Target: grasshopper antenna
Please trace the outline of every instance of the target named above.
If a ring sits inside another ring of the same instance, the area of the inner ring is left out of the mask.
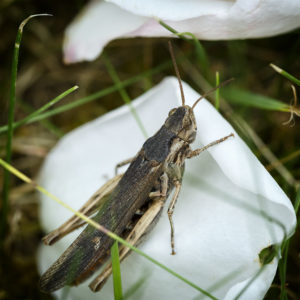
[[[181,94],[182,102],[182,106],[186,105],[185,104],[185,99],[182,84],[179,72],[178,67],[176,62],[174,53],[171,41],[168,41],[169,50],[172,60],[175,71],[179,84]]]
[[[196,108],[195,107],[200,101],[201,100],[207,96],[211,93],[224,86],[228,84],[234,80],[234,78],[231,78],[221,83],[212,89],[205,93],[198,99],[196,100],[192,106],[192,109]]]

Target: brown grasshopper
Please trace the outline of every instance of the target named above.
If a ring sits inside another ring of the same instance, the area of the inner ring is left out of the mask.
[[[175,254],[174,237],[174,228],[172,217],[176,201],[180,192],[185,163],[185,159],[195,157],[208,148],[224,141],[234,135],[232,134],[212,142],[204,147],[194,150],[190,149],[190,144],[195,140],[197,128],[193,110],[197,104],[205,95],[198,99],[191,107],[186,105],[182,85],[171,45],[169,42],[170,51],[180,88],[183,105],[170,111],[165,122],[158,132],[147,140],[135,157],[118,164],[116,168],[131,163],[124,174],[117,175],[101,187],[79,211],[90,217],[96,212],[94,220],[116,234],[121,236],[133,245],[137,245],[155,224],[159,217],[166,201],[173,189],[176,189],[168,207],[168,215],[171,231],[171,244],[172,254]],[[108,260],[110,253],[110,249],[114,241],[104,233],[88,225],[77,238],[42,276],[40,280],[40,289],[45,292],[52,292],[66,285],[78,285],[88,278]],[[49,245],[57,241],[70,232],[85,224],[80,218],[73,216],[68,221],[45,237],[44,242]],[[111,264],[108,264],[99,276],[89,285],[93,291],[99,291],[112,272]],[[130,250],[122,245],[119,250],[121,261],[129,254]]]

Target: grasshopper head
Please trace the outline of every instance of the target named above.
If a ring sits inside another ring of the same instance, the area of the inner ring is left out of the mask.
[[[165,127],[167,128],[183,140],[189,143],[192,143],[195,139],[196,135],[197,127],[194,114],[192,108],[187,105],[172,109],[169,113],[168,117],[165,122]]]

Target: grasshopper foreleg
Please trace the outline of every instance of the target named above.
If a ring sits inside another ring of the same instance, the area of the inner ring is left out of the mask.
[[[198,149],[192,150],[188,153],[186,157],[189,158],[191,158],[197,156],[202,152],[213,146],[223,142],[229,138],[234,136],[234,135],[232,132],[231,134],[215,141],[214,141],[203,147]]]

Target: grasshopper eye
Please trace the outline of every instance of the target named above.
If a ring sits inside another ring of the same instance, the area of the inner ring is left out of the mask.
[[[170,116],[178,109],[174,108],[171,110],[170,109],[168,116]]]

